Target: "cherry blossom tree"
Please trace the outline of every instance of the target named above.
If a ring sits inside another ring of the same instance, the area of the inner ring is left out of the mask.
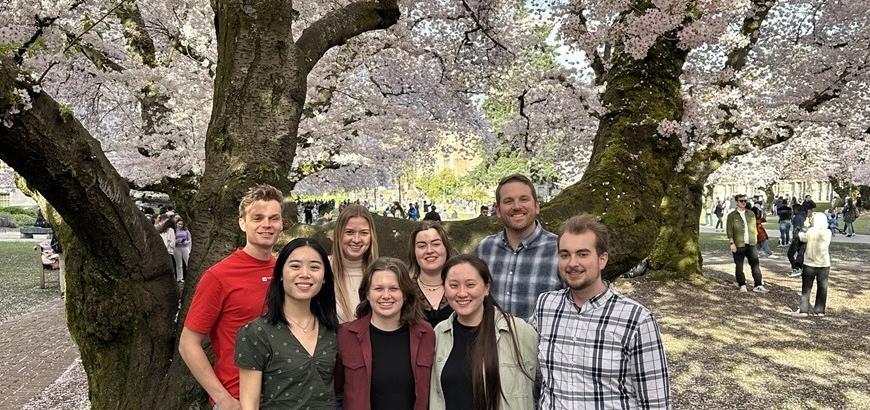
[[[88,373],[92,405],[96,408],[182,408],[201,393],[176,352],[177,317],[183,317],[189,298],[182,299],[185,309],[178,313],[179,297],[159,238],[128,196],[129,185],[110,162],[100,143],[77,118],[77,112],[50,95],[56,90],[73,102],[86,102],[103,117],[92,119],[96,134],[113,132],[113,124],[139,123],[126,139],[141,139],[137,148],[145,159],[159,156],[149,148],[159,147],[161,166],[174,162],[170,154],[183,148],[171,138],[185,126],[194,127],[206,117],[203,171],[194,189],[176,197],[190,221],[196,243],[190,265],[195,270],[213,264],[239,243],[236,202],[246,188],[256,183],[269,183],[288,191],[293,156],[299,143],[297,131],[304,107],[308,74],[327,51],[364,32],[391,27],[401,14],[396,1],[336,2],[302,20],[291,2],[259,1],[212,1],[216,58],[199,53],[196,42],[173,44],[170,30],[163,34],[161,21],[184,20],[195,11],[207,11],[200,2],[153,4],[131,2],[15,2],[2,5],[4,55],[2,62],[0,109],[5,123],[0,132],[0,157],[19,173],[58,211],[72,231],[60,232],[66,247],[69,325]],[[196,94],[201,81],[176,75],[176,70],[202,76],[214,70],[213,93]],[[176,110],[185,97],[211,107],[210,113]],[[173,69],[168,61],[184,51],[191,55],[178,62],[189,67]],[[67,82],[83,81],[81,92],[60,91]],[[172,24],[192,33],[203,28],[192,24]],[[188,93],[179,97],[166,91],[185,86]],[[145,18],[147,9],[164,18]]]
[[[236,226],[236,199],[253,183],[271,183],[287,192],[316,173],[336,174],[351,165],[383,180],[378,171],[426,153],[433,130],[473,132],[489,147],[508,146],[585,168],[582,178],[543,207],[541,218],[550,229],[579,211],[597,214],[614,232],[614,244],[606,276],[611,279],[650,255],[654,267],[688,275],[701,271],[697,235],[702,190],[708,176],[731,158],[790,140],[799,141],[805,131],[817,125],[837,135],[860,140],[868,131],[868,3],[812,0],[574,0],[521,2],[517,0],[357,1],[213,1],[137,2],[133,0],[65,0],[56,2],[9,1],[0,5],[0,117],[0,156],[58,211],[70,228],[59,231],[67,250],[69,322],[89,377],[92,404],[97,408],[185,407],[201,393],[175,352],[179,318],[184,318],[192,283],[179,296],[159,238],[129,199],[129,186],[159,186],[170,193],[190,223],[195,240],[191,266],[195,273],[226,255],[241,239]],[[529,53],[541,44],[540,25],[560,28],[560,41],[588,62],[574,72],[552,64],[546,53]],[[491,219],[451,223],[450,237],[464,249],[498,227]],[[378,219],[380,239],[399,250],[410,227],[406,221]],[[474,115],[476,104],[498,108],[499,121]],[[324,232],[296,226],[291,231],[323,236]]]

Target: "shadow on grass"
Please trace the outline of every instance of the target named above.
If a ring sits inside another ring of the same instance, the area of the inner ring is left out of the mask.
[[[706,265],[704,277],[686,281],[659,282],[644,278],[618,282],[617,288],[651,308],[659,320],[668,357],[676,409],[802,409],[807,408],[862,409],[870,408],[870,339],[867,334],[870,324],[870,281],[863,280],[864,270],[833,269],[831,274],[827,317],[796,318],[787,314],[786,309],[795,309],[800,298],[800,278],[789,278],[764,268],[765,280],[770,294],[739,293],[733,283],[733,263],[728,256],[725,262]],[[716,260],[724,258],[707,253],[704,260]],[[766,260],[767,264],[780,265],[781,261]]]

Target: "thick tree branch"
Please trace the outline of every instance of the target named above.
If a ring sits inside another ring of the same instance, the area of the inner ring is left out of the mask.
[[[203,65],[208,69],[209,77],[214,79],[215,75],[215,70],[216,62],[209,58],[199,53],[195,49],[184,44],[179,34],[176,34],[171,37],[170,41],[173,48],[181,54]]]
[[[601,81],[606,71],[604,60],[596,48],[592,53],[590,65],[595,75],[595,84],[601,84]],[[581,33],[588,34],[587,20],[584,14],[584,7],[580,7],[570,12],[576,15],[578,19],[579,29]],[[605,48],[605,53],[609,55],[610,53],[610,46],[608,43]]]
[[[67,32],[65,34],[67,39],[73,47],[75,49],[80,52],[98,69],[105,72],[114,71],[112,72],[121,73],[127,69],[109,57],[106,53],[90,44],[80,42],[73,33]]]
[[[123,0],[120,7],[115,10],[115,15],[121,20],[123,28],[123,33],[128,45],[141,59],[145,65],[151,68],[157,67],[157,57],[156,48],[152,39],[148,33],[145,23],[140,10],[134,0]]]
[[[92,137],[77,120],[63,110],[59,104],[43,92],[37,94],[30,91],[33,108],[14,116],[12,128],[0,127],[0,157],[26,179],[30,185],[46,197],[70,225],[83,244],[93,247],[92,252],[109,260],[115,260],[121,266],[137,266],[143,263],[158,263],[157,254],[150,254],[155,249],[159,249],[162,242],[157,235],[144,235],[148,231],[153,232],[141,216],[129,197],[129,188],[105,156],[98,141]],[[10,90],[15,87],[30,90],[30,86],[15,79],[17,71],[4,61],[0,75],[0,90]],[[11,103],[7,98],[12,93],[2,92],[0,96],[0,111],[5,111]],[[118,246],[103,246],[107,237]],[[152,267],[138,272],[158,271]]]
[[[732,50],[728,53],[725,65],[725,69],[730,69],[732,72],[732,77],[719,83],[721,88],[727,85],[736,86],[735,77],[736,79],[736,73],[743,69],[746,64],[747,57],[758,40],[761,32],[760,29],[769,12],[776,2],[771,0],[753,0],[753,6],[755,13],[749,16],[744,19],[741,28],[741,34],[749,39],[746,45]]]
[[[350,39],[358,35],[372,30],[388,28],[397,22],[401,14],[396,0],[371,0],[353,3],[330,13],[313,23],[303,31],[296,43],[305,58],[303,72],[309,72],[325,53],[332,47],[343,45]]]

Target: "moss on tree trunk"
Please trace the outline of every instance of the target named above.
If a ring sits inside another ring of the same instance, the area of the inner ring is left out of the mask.
[[[604,275],[612,279],[631,268],[648,255],[659,229],[659,207],[671,181],[680,153],[680,142],[674,137],[660,135],[656,130],[662,120],[681,120],[683,111],[680,77],[686,54],[670,36],[660,36],[644,60],[635,60],[618,47],[615,53],[612,67],[605,76],[606,88],[602,98],[606,112],[600,120],[590,162],[581,181],[567,188],[542,209],[542,218],[551,230],[556,230],[558,224],[573,215],[583,212],[599,215],[612,232],[611,258]]]
[[[650,256],[650,269],[657,271],[667,271],[666,275],[687,278],[694,275],[701,275],[703,262],[699,242],[699,222],[702,209],[705,182],[711,171],[710,162],[705,159],[695,159],[687,164],[675,174],[669,185],[667,193],[662,199],[661,222]]]

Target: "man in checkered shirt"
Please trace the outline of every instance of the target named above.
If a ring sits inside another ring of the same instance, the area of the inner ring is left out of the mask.
[[[591,215],[581,214],[566,221],[562,226],[558,244],[558,270],[568,288],[541,294],[537,301],[532,323],[538,329],[540,370],[543,376],[540,404],[541,409],[671,409],[671,400],[666,358],[658,326],[650,311],[637,302],[620,294],[602,279],[601,273],[608,260],[608,229]]]
[[[503,178],[496,189],[496,215],[505,227],[501,232],[484,238],[478,245],[475,252],[488,266],[493,277],[490,293],[503,309],[520,318],[527,319],[533,314],[535,301],[540,293],[558,289],[562,287],[557,268],[557,236],[545,230],[537,220],[540,210],[539,202],[532,182],[526,176],[515,174]]]

